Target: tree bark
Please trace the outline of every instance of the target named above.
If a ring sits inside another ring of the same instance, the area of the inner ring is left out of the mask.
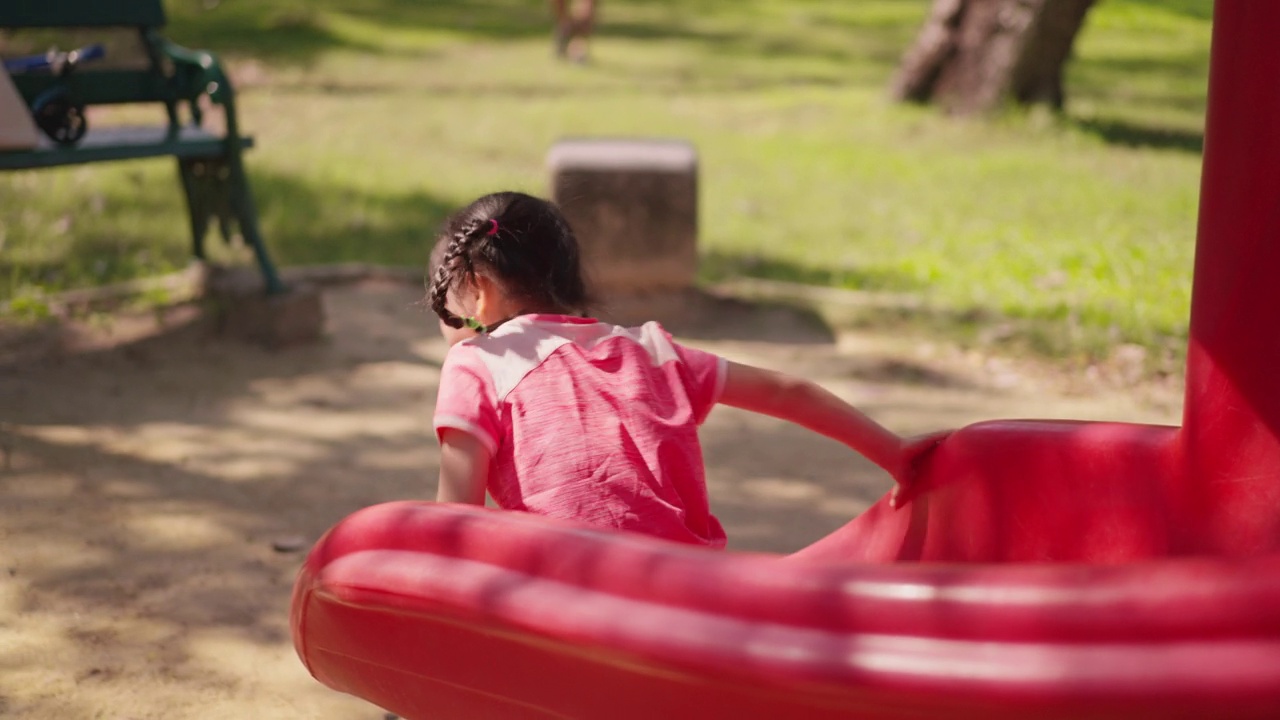
[[[1089,9],[1096,0],[936,0],[917,39],[904,58],[892,86],[892,94],[899,100],[937,104],[952,114],[967,115],[991,111],[1010,99],[1021,104],[1046,103],[1058,110],[1064,106],[1063,69]]]

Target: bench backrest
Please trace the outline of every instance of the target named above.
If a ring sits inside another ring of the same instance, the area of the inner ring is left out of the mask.
[[[123,26],[146,27],[161,27],[165,25],[165,14],[161,0],[4,0],[0,5],[0,28],[46,28]]]
[[[25,101],[31,105],[54,88],[66,88],[77,102],[87,105],[160,102],[165,104],[172,124],[177,123],[175,103],[190,99],[197,90],[184,87],[166,70],[161,58],[159,30],[166,22],[162,0],[0,0],[0,30],[13,29],[23,30],[81,28],[131,28],[145,52],[145,65],[129,68],[110,66],[99,69],[88,63],[83,70],[78,69],[66,78],[57,78],[46,72],[14,73],[11,78]],[[108,49],[108,59],[112,60],[113,50]]]

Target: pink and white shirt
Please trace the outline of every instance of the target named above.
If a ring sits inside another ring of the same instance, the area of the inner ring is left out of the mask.
[[[677,344],[655,321],[630,329],[588,319],[556,315],[523,315],[506,322],[492,332],[454,345],[444,361],[433,424],[438,438],[444,427],[464,431],[477,437],[492,453],[487,489],[499,507],[644,533],[683,542],[723,547],[726,533],[709,509],[702,453],[697,430],[721,395],[727,367],[724,358]]]

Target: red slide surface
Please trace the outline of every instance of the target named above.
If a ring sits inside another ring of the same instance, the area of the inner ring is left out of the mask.
[[[366,508],[341,522],[314,547],[296,583],[292,612],[295,646],[317,679],[409,718],[1070,718],[1280,718],[1280,334],[1273,326],[1280,303],[1280,1],[1216,0],[1184,414],[1182,427],[1055,421],[997,421],[966,427],[951,435],[930,459],[911,504],[896,512],[883,501],[827,538],[789,557],[713,552],[514,513],[410,502]]]

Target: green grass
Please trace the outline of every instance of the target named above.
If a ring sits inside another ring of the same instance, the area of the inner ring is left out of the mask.
[[[1013,319],[1034,348],[1057,356],[1101,353],[1118,341],[1181,350],[1186,336],[1208,54],[1210,0],[1103,0],[1091,14],[1068,76],[1069,106],[1064,116],[1011,112],[991,122],[961,122],[886,101],[885,87],[930,4],[927,0],[745,0],[741,2],[617,0],[605,3],[594,63],[583,68],[553,62],[544,3],[537,0],[438,1],[396,0],[169,0],[172,38],[220,52],[240,79],[243,125],[259,139],[248,161],[268,243],[283,264],[352,260],[422,265],[434,229],[447,210],[495,188],[547,193],[544,153],[557,138],[581,135],[682,137],[695,142],[701,158],[703,277],[710,281],[740,274],[921,294],[961,333],[998,316]],[[161,272],[185,264],[188,250],[181,199],[170,162],[146,162],[0,176],[0,300]]]

